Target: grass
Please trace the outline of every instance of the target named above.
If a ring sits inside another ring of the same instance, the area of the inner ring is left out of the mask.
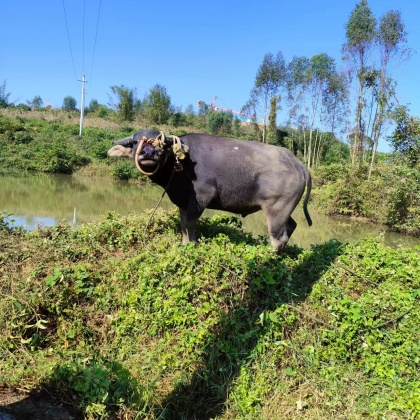
[[[289,246],[283,255],[277,257],[262,239],[257,240],[242,231],[238,220],[229,216],[217,216],[200,222],[201,241],[198,246],[180,247],[180,230],[176,214],[159,212],[145,231],[148,214],[124,216],[109,214],[96,224],[87,224],[74,229],[64,225],[28,233],[11,229],[0,218],[0,328],[3,339],[0,345],[0,388],[36,393],[44,391],[79,410],[85,418],[197,419],[294,418],[414,418],[420,415],[419,334],[420,250],[390,249],[370,238],[351,245],[332,241],[314,246],[309,251]]]

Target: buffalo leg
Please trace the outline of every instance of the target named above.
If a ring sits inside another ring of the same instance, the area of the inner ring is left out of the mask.
[[[296,221],[291,217],[289,217],[289,219],[287,223],[287,232],[289,239],[294,231],[296,229],[297,225]]]
[[[182,245],[186,245],[190,242],[197,242],[195,231],[196,231],[196,224],[199,217],[191,217],[187,211],[180,209],[180,216],[182,235]]]
[[[263,209],[266,216],[268,227],[268,231],[270,236],[271,242],[275,249],[277,253],[281,253],[284,248],[288,242],[297,225],[297,224],[291,216],[289,216],[293,209],[290,209],[290,214],[287,208],[283,208],[276,213],[275,208],[271,208],[267,209]]]

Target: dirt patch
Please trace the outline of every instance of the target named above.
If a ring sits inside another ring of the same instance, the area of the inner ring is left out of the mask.
[[[62,420],[76,420],[83,419],[83,416],[77,412],[70,406],[54,399],[45,392],[30,395],[11,390],[4,389],[0,389],[0,420],[43,420],[47,419]]]

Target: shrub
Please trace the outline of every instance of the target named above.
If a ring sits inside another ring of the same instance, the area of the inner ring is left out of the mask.
[[[131,161],[121,161],[123,162],[118,162],[111,172],[114,177],[118,179],[123,180],[137,179],[140,175],[139,173]]]
[[[312,174],[315,179],[318,180],[318,184],[321,185],[325,183],[330,183],[338,181],[342,176],[346,166],[342,163],[332,163],[334,164],[320,166],[314,170],[312,170]]]
[[[77,167],[85,165],[89,163],[90,159],[75,152],[64,142],[57,141],[51,144],[43,145],[39,147],[34,156],[32,156],[28,163],[28,168],[44,172],[57,173],[71,174]]]
[[[321,205],[326,209],[328,214],[332,214],[352,216],[367,216],[365,209],[366,190],[362,187],[365,182],[366,184],[366,172],[361,168],[351,168],[353,167],[344,169],[341,174],[341,177],[337,178],[335,182],[330,182],[319,195],[321,198]],[[333,176],[334,177],[338,175],[337,170]]]
[[[387,225],[400,232],[416,236],[420,236],[420,172],[414,168],[401,166],[395,168],[394,179],[387,201],[387,209],[384,220]],[[397,179],[395,181],[395,174]]]
[[[27,144],[33,141],[33,137],[27,132],[17,132],[14,137],[15,142],[18,144]]]

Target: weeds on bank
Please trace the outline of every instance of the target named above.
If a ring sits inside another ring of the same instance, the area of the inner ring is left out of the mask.
[[[256,240],[241,230],[239,220],[230,216],[217,216],[200,222],[201,241],[198,246],[180,247],[180,232],[177,214],[158,212],[145,230],[149,214],[124,217],[110,213],[97,223],[84,225],[74,229],[66,225],[26,233],[7,228],[3,216],[0,220],[0,328],[3,339],[0,345],[0,385],[33,391],[45,389],[63,401],[78,407],[87,418],[304,418],[331,418],[339,416],[410,417],[420,416],[419,338],[420,250],[389,249],[370,238],[348,246],[332,241],[304,250],[290,246],[282,256],[276,256],[262,238]]]

